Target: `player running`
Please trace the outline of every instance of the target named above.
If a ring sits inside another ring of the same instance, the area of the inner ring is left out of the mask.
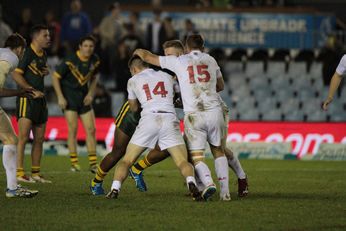
[[[332,78],[330,84],[329,91],[327,99],[323,102],[322,107],[323,110],[327,110],[328,109],[328,105],[332,102],[334,96],[341,82],[342,78],[346,73],[346,55],[344,55],[340,61]]]
[[[64,112],[68,127],[68,140],[67,140],[71,165],[71,171],[80,171],[80,165],[78,164],[77,149],[78,116],[80,117],[85,131],[86,131],[86,140],[90,169],[91,173],[96,173],[97,169],[96,143],[95,130],[95,117],[94,112],[91,106],[97,82],[97,74],[100,63],[99,58],[94,54],[95,42],[94,38],[90,36],[82,37],[79,43],[79,49],[73,54],[65,58],[57,68],[53,75],[53,84],[58,100],[58,104]]]
[[[173,77],[164,72],[160,71],[156,71],[152,69],[138,57],[135,56],[129,60],[129,66],[132,77],[128,82],[129,106],[131,111],[138,111],[142,106],[141,118],[135,132],[132,137],[127,147],[125,155],[119,162],[116,168],[112,185],[111,190],[106,197],[110,199],[117,198],[122,184],[128,175],[129,168],[136,160],[140,154],[148,148],[154,149],[156,144],[163,150],[167,149],[181,173],[185,178],[190,192],[195,200],[201,200],[200,194],[197,188],[192,165],[187,160],[187,150],[183,138],[180,133],[179,122],[176,116],[173,101],[174,92],[173,91]]]
[[[37,182],[44,183],[51,183],[51,181],[44,178],[40,173],[40,169],[43,146],[45,132],[48,115],[47,103],[45,97],[34,99],[26,97],[17,97],[17,114],[19,134],[18,135],[18,143],[17,180],[22,182],[33,183]],[[29,47],[25,51],[24,56],[19,63],[13,74],[13,77],[17,84],[24,89],[32,87],[42,92],[44,91],[44,77],[50,73],[47,66],[47,56],[44,49],[49,47],[50,43],[50,37],[48,27],[44,25],[36,25],[31,30],[31,35],[32,41]],[[24,175],[24,152],[26,144],[29,140],[30,130],[33,134],[33,141],[31,155],[32,160],[31,177]]]
[[[147,168],[163,160],[169,156],[157,151],[158,152],[150,152],[143,158],[130,168],[130,172],[131,176],[135,179],[136,187],[141,191],[146,191],[147,189],[146,185],[144,180],[142,171]],[[226,158],[227,156],[228,165],[234,172],[238,178],[238,196],[243,197],[247,196],[248,192],[248,187],[246,175],[238,159],[229,148],[226,147],[227,131],[226,131],[222,141],[223,149],[224,147]],[[173,55],[178,57],[184,54],[184,47],[180,40],[171,40],[167,41],[163,44],[164,52],[165,56]],[[220,101],[222,102],[224,116],[225,118],[225,127],[228,128],[228,116],[229,110],[227,106],[220,97]]]
[[[184,117],[184,132],[186,137],[191,159],[194,164],[196,172],[199,178],[209,192],[210,196],[216,192],[216,188],[211,175],[209,168],[204,162],[205,143],[208,142],[215,159],[215,167],[220,186],[220,200],[226,201],[230,201],[228,169],[227,159],[225,156],[222,141],[225,136],[225,120],[222,106],[218,92],[223,90],[224,84],[220,69],[214,58],[203,52],[204,46],[204,41],[201,35],[191,35],[186,39],[187,51],[189,53],[178,57],[174,56],[157,56],[148,51],[141,49],[137,49],[134,54],[140,56],[142,60],[156,66],[173,71],[177,76],[181,90],[182,97],[185,116]]]
[[[9,118],[0,106],[0,139],[3,144],[3,164],[6,171],[7,187],[5,196],[9,198],[16,197],[30,198],[36,196],[39,192],[36,190],[29,190],[17,185],[16,173],[17,163],[17,136],[16,136],[12,125]],[[5,48],[0,48],[0,97],[9,97],[14,96],[39,98],[43,96],[40,92],[36,91],[32,88],[29,88],[17,90],[3,88],[6,78],[17,66],[19,61],[23,56],[26,45],[25,39],[20,34],[11,34],[5,42]]]

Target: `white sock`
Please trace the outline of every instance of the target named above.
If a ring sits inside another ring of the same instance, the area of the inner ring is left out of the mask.
[[[13,190],[17,188],[16,170],[17,166],[16,167],[17,157],[16,145],[4,145],[3,148],[3,164],[6,171],[7,183],[7,188],[11,190]]]
[[[205,188],[206,187],[200,179],[199,178],[197,173],[195,176],[196,182],[197,184],[196,185],[199,191],[203,191]]]
[[[195,166],[195,172],[198,174],[196,174],[202,183],[206,186],[212,185],[214,184],[213,180],[211,176],[211,173],[208,167],[204,162],[200,161]]]
[[[224,156],[223,156],[215,159],[215,167],[216,175],[217,175],[220,186],[220,194],[224,194],[229,193],[229,174],[228,169],[227,158]]]
[[[196,185],[196,183],[197,185],[196,180],[194,176],[188,176],[187,175],[186,180],[187,185],[192,182],[193,183]]]
[[[228,165],[235,173],[239,179],[245,179],[246,177],[246,175],[236,155],[234,154],[233,153],[233,157],[231,157],[227,158],[228,164]]]
[[[121,186],[121,182],[116,180],[114,180],[111,187],[111,190],[115,189],[119,191],[120,191]]]

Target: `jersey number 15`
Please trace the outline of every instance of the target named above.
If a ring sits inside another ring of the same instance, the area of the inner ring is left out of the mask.
[[[210,78],[210,74],[207,69],[208,69],[208,65],[197,65],[196,68],[197,68],[197,72],[198,76],[197,78],[199,82],[209,82]],[[192,66],[188,66],[187,70],[189,74],[189,80],[191,84],[195,83],[195,74],[193,66],[191,65]]]
[[[165,98],[168,93],[165,88],[164,83],[165,82],[162,81],[158,82],[152,92],[154,95],[161,95],[162,98]],[[148,101],[152,99],[151,91],[148,84],[144,84],[143,86],[143,90],[144,90]]]

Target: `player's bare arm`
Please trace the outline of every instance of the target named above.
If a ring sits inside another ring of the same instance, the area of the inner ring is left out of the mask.
[[[140,104],[138,100],[139,99],[130,99],[128,100],[130,109],[132,112],[138,112],[140,109]]]
[[[219,92],[223,91],[224,89],[224,81],[222,77],[218,77],[220,78],[217,78],[216,87],[216,91]]]
[[[330,87],[329,86],[329,91],[327,99],[323,102],[322,108],[323,110],[327,110],[328,109],[328,105],[332,102],[334,95],[338,88],[343,77],[336,72],[335,72],[331,80]]]
[[[84,105],[90,105],[92,103],[95,92],[96,87],[98,80],[98,75],[94,75],[91,80],[88,93],[85,97],[83,103],[84,101]]]
[[[33,98],[40,98],[44,97],[44,93],[38,90],[32,88],[32,86],[28,84],[21,73],[17,71],[17,68],[12,74],[12,76],[14,80],[21,88],[29,90],[30,89],[34,89],[32,90],[33,96]]]
[[[154,54],[147,50],[143,49],[136,49],[133,55],[137,55],[138,56],[144,61],[147,63],[157,66],[160,66],[159,57],[159,56]]]
[[[65,109],[67,105],[67,102],[62,92],[60,81],[61,77],[57,72],[54,72],[52,79],[52,81],[53,87],[57,96],[58,104],[61,109]]]

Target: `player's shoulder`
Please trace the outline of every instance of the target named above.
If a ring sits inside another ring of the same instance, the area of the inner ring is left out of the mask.
[[[16,54],[11,51],[10,49],[6,48],[1,48],[0,51],[0,60],[2,60],[8,62],[11,66],[11,68],[13,68],[17,67],[19,60]]]
[[[342,62],[345,66],[346,64],[346,55],[345,53],[342,57],[340,62]]]

